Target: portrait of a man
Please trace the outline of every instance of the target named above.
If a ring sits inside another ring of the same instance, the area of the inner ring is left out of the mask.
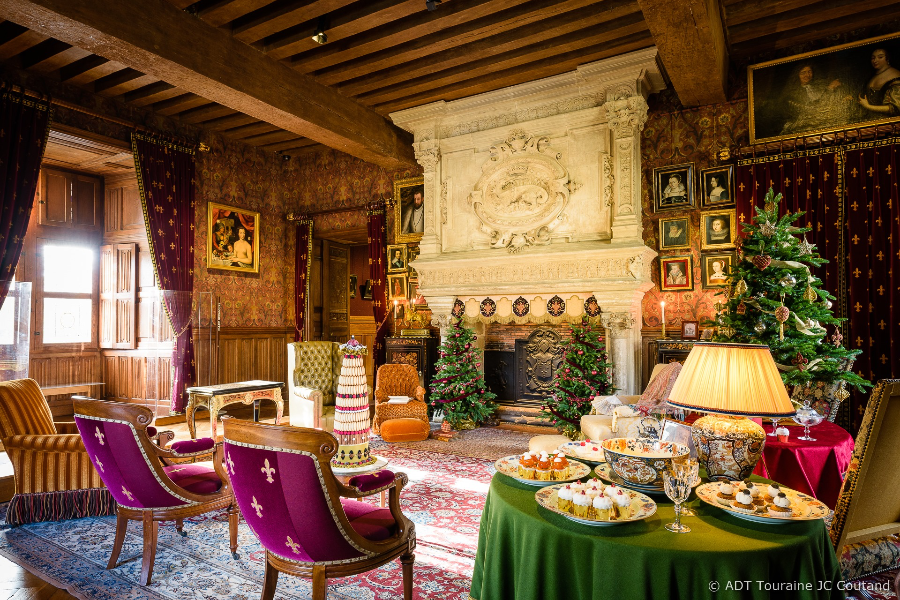
[[[693,282],[692,259],[688,254],[684,256],[664,257],[660,257],[660,289],[664,291],[687,291],[693,289]]]
[[[678,217],[680,218],[660,219],[660,250],[685,249],[690,248],[690,230],[688,217]]]
[[[234,207],[212,203],[208,203],[208,222],[207,263],[209,268],[241,271],[259,273],[259,213]]]
[[[734,194],[733,171],[733,166],[729,165],[727,166],[710,168],[701,170],[700,175],[700,179],[703,196],[703,206],[721,206],[733,204],[735,200]]]
[[[425,200],[424,177],[408,179],[394,182],[395,222],[395,243],[414,242],[420,240],[425,228]]]
[[[719,211],[704,213],[701,214],[701,249],[712,249],[733,247],[735,235],[735,210]]]
[[[672,209],[693,205],[693,164],[685,164],[653,169],[655,186],[654,203],[656,211]]]
[[[405,245],[399,244],[401,245],[387,245],[387,273],[405,273],[407,269],[407,249]]]
[[[735,253],[726,253],[706,254],[702,255],[701,268],[701,274],[702,284],[704,289],[720,288],[728,287],[730,275],[736,258]]]

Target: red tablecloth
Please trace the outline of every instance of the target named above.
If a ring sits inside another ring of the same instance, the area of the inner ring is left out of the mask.
[[[854,446],[854,440],[850,433],[834,423],[825,421],[810,429],[810,435],[817,441],[805,441],[796,439],[803,435],[803,427],[789,425],[790,436],[787,442],[781,442],[775,437],[766,437],[763,459],[758,463],[754,473],[815,497],[833,509],[839,495],[844,475],[848,469]],[[763,425],[767,433],[772,431],[772,425],[768,423]]]

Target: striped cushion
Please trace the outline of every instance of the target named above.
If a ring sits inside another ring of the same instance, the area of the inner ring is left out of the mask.
[[[15,435],[52,435],[57,433],[53,423],[52,416],[48,405],[36,381],[31,378],[0,382],[0,440]]]

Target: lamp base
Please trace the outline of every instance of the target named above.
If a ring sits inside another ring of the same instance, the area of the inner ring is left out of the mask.
[[[743,480],[749,476],[762,456],[766,435],[762,427],[748,418],[709,414],[692,423],[692,436],[701,466],[705,467],[709,480]]]

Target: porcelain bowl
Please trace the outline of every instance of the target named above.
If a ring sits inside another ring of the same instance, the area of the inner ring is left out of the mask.
[[[601,445],[608,463],[617,475],[626,482],[645,487],[663,487],[662,474],[671,467],[672,458],[687,458],[690,453],[688,446],[674,442],[626,438],[612,438],[602,441]]]

